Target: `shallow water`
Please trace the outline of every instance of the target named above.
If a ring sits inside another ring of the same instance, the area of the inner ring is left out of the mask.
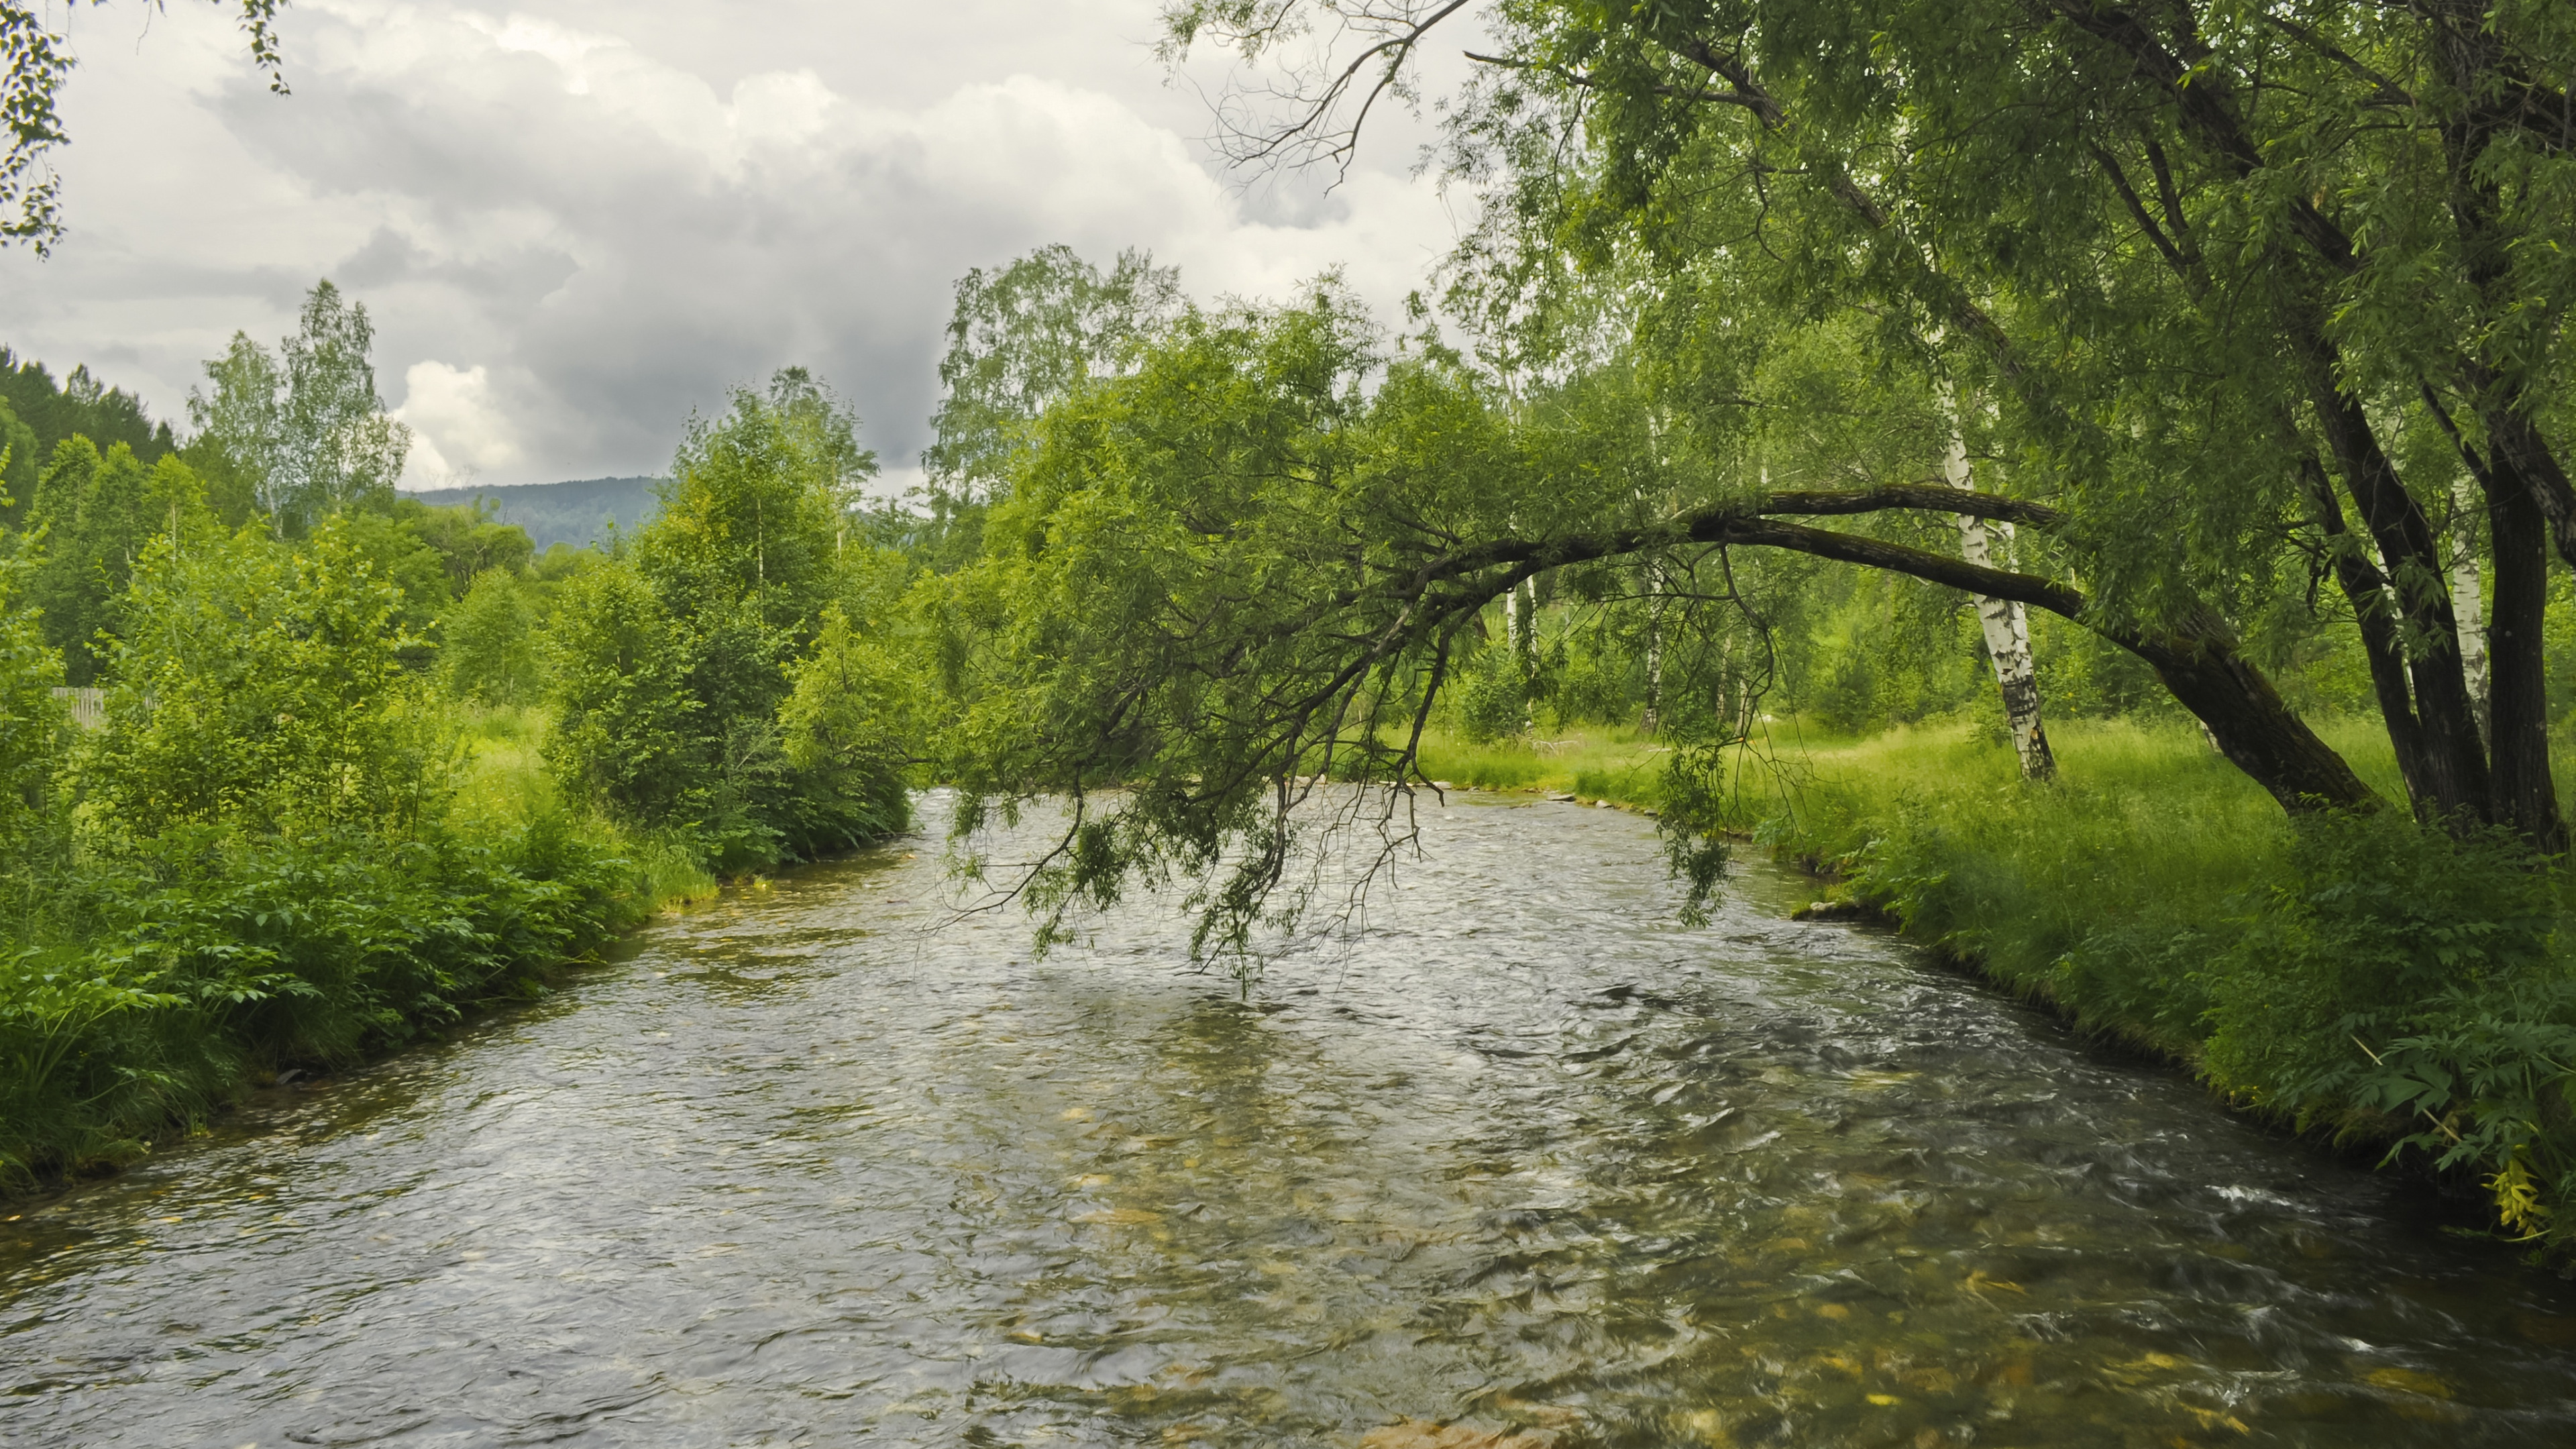
[[[1185,969],[1173,920],[1141,908],[1034,964],[1023,917],[996,913],[926,933],[951,897],[929,844],[814,868],[646,932],[637,951],[547,1003],[309,1091],[275,1091],[224,1132],[0,1226],[0,1437],[25,1445],[1372,1444],[2529,1445],[2576,1442],[2576,1291],[2414,1219],[2405,1190],[2234,1122],[2183,1081],[2104,1057],[1876,932],[1781,919],[1800,882],[1748,867],[1709,928],[1679,926],[1649,823],[1613,812],[1463,798],[1427,819],[1426,857],[1375,894],[1362,942],[1280,960],[1250,991]]]

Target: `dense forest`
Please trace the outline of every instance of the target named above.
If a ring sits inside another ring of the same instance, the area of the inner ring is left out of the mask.
[[[2575,500],[2567,476],[2576,35],[2562,7],[1587,5],[1496,5],[1471,84],[1444,107],[1446,165],[1483,199],[1476,226],[1394,326],[1327,274],[1288,300],[1200,299],[1140,252],[1098,265],[1056,246],[959,281],[924,489],[893,506],[862,497],[877,462],[828,385],[791,368],[688,423],[652,519],[601,548],[535,547],[521,528],[394,494],[409,439],[376,396],[365,310],[323,283],[277,350],[239,336],[192,400],[184,440],[90,377],[12,362],[0,762],[8,911],[0,1152],[15,1175],[116,1161],[281,1062],[348,1058],[518,992],[659,901],[902,829],[911,787],[953,784],[968,869],[981,826],[1042,798],[1070,809],[1058,847],[1008,881],[1053,941],[1136,889],[1190,883],[1201,952],[1253,973],[1268,940],[1317,914],[1324,853],[1401,850],[1411,814],[1451,785],[1543,780],[1654,811],[1694,913],[1749,841],[1826,869],[1838,889],[2094,1028],[2165,1052],[2244,1105],[2468,1184],[2516,1239],[2576,1240],[2576,949],[2559,778],[2576,678]],[[1362,47],[1226,113],[1241,158],[1331,164],[1457,6],[1205,2],[1170,7],[1168,48],[1259,59],[1289,35]],[[103,689],[103,723],[76,726],[57,685]]]

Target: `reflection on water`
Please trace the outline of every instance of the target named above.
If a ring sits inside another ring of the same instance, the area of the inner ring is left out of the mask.
[[[2497,1249],[2406,1224],[2397,1188],[2254,1133],[2175,1080],[2100,1058],[1877,934],[1779,919],[1789,881],[1751,870],[1712,927],[1682,928],[1645,822],[1566,806],[1459,802],[1429,819],[1428,857],[1376,897],[1364,943],[1280,962],[1248,995],[1182,966],[1175,923],[1142,911],[1037,964],[1020,919],[985,916],[924,936],[947,896],[932,850],[820,867],[649,932],[640,951],[540,1008],[260,1109],[253,1123],[0,1226],[0,1421],[12,1443],[100,1445],[1366,1444],[1371,1445],[2525,1445],[2576,1442],[2576,1292],[2523,1274]]]

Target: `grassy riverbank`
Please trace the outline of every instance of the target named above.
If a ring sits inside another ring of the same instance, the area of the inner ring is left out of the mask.
[[[1897,731],[1862,740],[1777,738],[1770,758],[1742,760],[1731,823],[1756,846],[1834,875],[1833,897],[1888,913],[1914,935],[2093,1030],[2170,1056],[2242,1106],[2342,1139],[2384,1145],[2485,1188],[2505,1232],[2560,1247],[2576,1237],[2576,1126],[2569,1095],[2576,1058],[2576,925],[2566,872],[2525,870],[2502,841],[2449,842],[2390,819],[2325,818],[2296,826],[2188,727],[2073,721],[2054,734],[2063,779],[2038,790],[2021,784],[2010,749],[1961,727]],[[1560,791],[1643,809],[1655,806],[1660,757],[1635,736],[1606,732],[1539,749],[1432,741],[1426,770],[1455,784]],[[2384,738],[2359,723],[2324,732],[2390,799],[2399,796]]]
[[[403,830],[314,830],[290,839],[226,827],[168,831],[139,850],[75,852],[58,860],[30,914],[13,923],[0,956],[0,1190],[23,1190],[60,1174],[99,1170],[132,1160],[286,1066],[343,1065],[422,1038],[495,1003],[540,994],[561,972],[661,907],[710,896],[717,885],[681,842],[647,836],[563,805],[536,756],[543,717],[529,710],[468,710],[437,721],[452,752],[444,791]]]

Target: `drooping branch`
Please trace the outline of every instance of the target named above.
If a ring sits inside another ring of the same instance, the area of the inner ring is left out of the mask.
[[[1166,4],[1164,58],[1176,63],[1200,37],[1211,32],[1249,59],[1305,28],[1298,10],[1325,9],[1344,32],[1357,32],[1365,39],[1357,53],[1338,65],[1328,56],[1284,90],[1267,90],[1266,99],[1286,103],[1286,118],[1245,125],[1221,114],[1215,144],[1231,165],[1257,168],[1328,163],[1346,177],[1370,113],[1382,98],[1409,98],[1407,70],[1430,31],[1474,4],[1477,0],[1389,0],[1384,4],[1301,5],[1298,0],[1276,0],[1241,17],[1229,15],[1224,7],[1192,3]]]

